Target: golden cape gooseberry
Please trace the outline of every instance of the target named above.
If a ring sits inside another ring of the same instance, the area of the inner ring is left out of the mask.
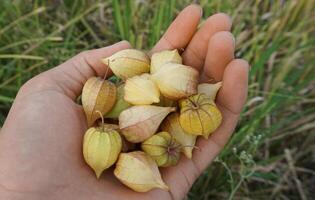
[[[201,93],[207,94],[206,95],[209,97],[214,101],[219,90],[222,86],[222,82],[218,82],[214,84],[206,83],[202,83],[198,85],[198,91],[199,95]]]
[[[94,171],[98,179],[100,177],[103,171],[111,166],[115,163],[122,148],[122,142],[121,137],[118,132],[112,129],[107,128],[103,127],[98,127],[96,128],[92,127],[87,130],[84,136],[83,143],[83,155],[86,162]]]
[[[150,68],[150,60],[148,56],[143,52],[135,49],[126,49],[119,51],[112,55],[112,56],[105,58],[101,60],[104,64],[108,65],[115,75],[124,80],[125,80],[136,75],[140,75],[140,74],[149,72]]]
[[[150,105],[136,105],[138,106],[133,106],[125,110],[120,114],[119,119],[119,125],[121,132],[127,140],[131,142],[136,143],[142,142],[154,134],[155,134],[164,118],[171,112],[177,110],[173,107],[162,107]]]
[[[222,116],[220,111],[215,104],[213,100],[209,97],[202,93],[203,94],[198,94],[191,96],[186,99],[182,99],[179,103],[180,109],[180,115],[179,119],[181,127],[183,128],[185,132],[190,134],[197,135],[203,135],[206,139],[213,132],[218,128],[222,120]]]
[[[169,133],[178,143],[182,145],[182,146],[181,150],[186,157],[190,159],[192,158],[192,152],[195,147],[196,140],[198,135],[194,135],[186,133],[181,126],[179,120],[179,114],[177,113],[173,113],[169,115],[168,115],[162,123],[160,127],[162,131],[165,131]]]
[[[98,126],[100,127],[104,127],[106,131],[108,129],[109,129],[117,131],[120,134],[122,142],[122,147],[121,152],[128,152],[134,150],[135,150],[136,146],[137,145],[128,141],[122,136],[121,131],[119,128],[119,125],[115,124],[111,124],[105,123],[102,121],[98,121]]]
[[[112,108],[115,103],[116,99],[116,86],[112,83],[99,77],[92,77],[87,80],[87,81],[84,86],[82,92],[82,104],[87,120],[88,127],[92,126],[96,120],[100,118],[101,117],[96,111],[100,111],[102,115],[106,115]]]
[[[177,50],[178,49],[173,49],[175,50],[166,50],[159,52],[154,53],[151,58],[151,60],[150,73],[153,74],[159,70],[165,63],[170,63],[168,62],[182,64],[182,59]]]
[[[175,63],[166,63],[155,73],[151,77],[158,87],[162,95],[172,100],[177,100],[181,99],[197,93],[197,89],[199,74],[197,70],[189,66],[184,65]]]
[[[162,167],[166,167],[174,165],[176,165],[180,158],[181,146],[168,132],[160,132],[150,137],[141,144],[141,149],[145,152],[155,160],[158,166]]]
[[[135,191],[140,192],[146,192],[152,189],[156,188],[160,188],[164,190],[169,190],[168,186],[164,183],[161,176],[157,165],[153,159],[145,153],[141,151],[135,151],[128,153],[121,153],[116,164],[116,167],[114,171],[114,175],[125,185]]]
[[[160,93],[157,86],[155,84],[150,78],[150,74],[145,73],[145,74],[138,75],[128,79],[126,81],[124,89],[125,91],[124,100],[134,105],[149,105],[153,103],[157,103],[160,101],[159,96],[160,98]]]

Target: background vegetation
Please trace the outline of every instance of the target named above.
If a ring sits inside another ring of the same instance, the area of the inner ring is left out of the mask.
[[[230,142],[214,163],[196,182],[187,199],[314,199],[315,185],[315,81],[315,4],[313,0],[208,0],[195,1],[204,7],[204,18],[218,11],[228,13],[234,20],[233,32],[236,36],[237,46],[236,56],[246,58],[251,64],[249,97],[237,130]],[[124,0],[99,1],[93,0],[2,0],[0,6],[0,126],[4,121],[13,100],[20,86],[27,80],[39,73],[61,63],[81,51],[108,45],[123,39],[129,40],[137,49],[150,49],[179,11],[191,2],[187,0],[170,0],[166,1]]]

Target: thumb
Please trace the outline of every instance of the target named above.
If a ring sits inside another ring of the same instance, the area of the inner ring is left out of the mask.
[[[132,48],[128,41],[122,41],[110,46],[97,49],[84,51],[58,66],[47,71],[35,77],[27,82],[22,88],[23,91],[27,91],[36,92],[46,90],[52,90],[57,91],[64,94],[74,100],[80,95],[83,87],[88,78],[95,76],[104,76],[107,70],[107,66],[101,62],[101,58],[107,57],[123,49]]]

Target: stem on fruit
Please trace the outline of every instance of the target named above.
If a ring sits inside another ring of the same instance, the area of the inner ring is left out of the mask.
[[[189,98],[187,98],[190,103],[192,104],[192,108],[194,109],[198,109],[199,107],[194,101]]]
[[[102,130],[105,131],[104,122],[104,118],[102,114],[99,110],[94,111],[99,114],[101,118],[102,122]]]
[[[107,76],[109,69],[109,67],[110,63],[108,59],[108,61],[107,68],[105,74],[103,78],[105,80]]]

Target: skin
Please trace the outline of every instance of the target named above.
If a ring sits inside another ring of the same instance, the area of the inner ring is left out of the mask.
[[[182,156],[177,166],[162,169],[161,172],[164,180],[169,187],[170,191],[155,189],[147,193],[136,193],[121,184],[112,174],[112,169],[106,171],[98,181],[94,173],[84,161],[82,154],[82,139],[87,127],[82,107],[75,103],[75,99],[80,95],[83,85],[90,76],[104,76],[107,67],[100,62],[101,58],[109,56],[120,50],[131,47],[128,42],[123,41],[107,47],[83,52],[62,64],[31,79],[20,89],[9,113],[0,135],[0,199],[33,199],[94,199],[183,199],[196,179],[217,155],[229,139],[236,125],[247,95],[247,89],[249,65],[246,61],[234,58],[234,38],[230,31],[232,22],[228,16],[221,13],[213,15],[206,20],[198,31],[197,28],[203,11],[198,5],[190,5],[180,13],[150,53],[168,49],[180,48],[185,49],[182,55],[185,64],[192,66],[200,71],[202,81],[223,81],[223,85],[217,97],[217,104],[223,115],[222,125],[206,140],[202,138],[198,139],[197,145],[201,151],[194,150],[192,161]]]

